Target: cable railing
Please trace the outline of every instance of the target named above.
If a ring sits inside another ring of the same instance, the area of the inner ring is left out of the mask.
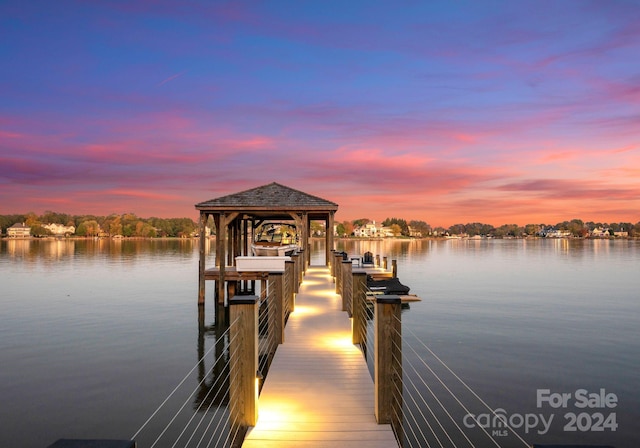
[[[501,414],[497,413],[410,328],[402,328],[402,303],[398,296],[377,294],[366,288],[366,274],[353,272],[346,266],[340,285],[343,294],[351,297],[343,302],[343,307],[353,318],[353,341],[361,350],[374,380],[376,418],[378,423],[390,423],[400,447],[446,447],[531,446],[511,428]],[[231,321],[230,327],[217,335],[215,343],[205,352],[199,348],[200,359],[131,438],[140,436],[139,447],[236,447],[241,445],[247,428],[257,422],[257,398],[278,346],[282,342],[284,324],[288,315],[295,308],[294,295],[297,272],[292,265],[289,273],[270,275],[263,284],[259,296],[237,296],[229,300]],[[505,431],[499,434],[481,423],[476,416],[482,413],[492,415]],[[192,390],[185,385],[195,374],[197,368],[198,383]],[[215,349],[215,358],[210,369],[204,369],[204,363]],[[343,275],[343,268],[335,268],[336,275]]]
[[[392,339],[391,345],[384,349],[391,352],[384,362],[396,366],[386,378],[391,384],[392,396],[387,403],[391,414],[390,421],[400,447],[445,447],[530,446],[508,423],[502,414],[497,413],[411,329],[403,328],[400,309],[402,305],[399,296],[377,294],[366,287],[359,287],[353,272],[352,285],[353,339],[360,347],[376,383],[380,374],[375,370],[381,368],[375,357],[383,356],[374,341],[379,324],[379,303],[389,301],[396,296],[398,310],[392,318],[393,322],[381,333],[377,334],[378,339]],[[499,428],[490,428],[476,416],[481,414],[492,415]],[[342,281],[343,293],[350,280],[344,277]],[[341,275],[341,269],[336,269],[336,275]],[[381,386],[375,384],[376,390]]]
[[[236,319],[227,329],[217,336],[215,342],[201,357],[133,435],[131,439],[137,441],[140,447],[179,447],[226,446],[231,445],[213,445],[209,442],[205,444],[206,439],[221,441],[225,440],[230,442],[234,437],[229,429],[233,427],[228,408],[229,396],[229,383],[234,380],[229,374],[233,370],[232,361],[228,355],[228,348],[238,336],[231,336],[231,326],[238,324]],[[213,351],[216,355],[209,369],[202,369],[203,364]],[[196,386],[189,389],[187,380],[193,378],[195,370],[198,370]]]
[[[248,425],[243,421],[246,417],[246,410],[241,408],[245,400],[237,399],[244,389],[238,385],[247,379],[243,369],[247,359],[240,359],[245,350],[240,346],[250,339],[244,332],[247,322],[252,321],[241,314],[234,314],[234,303],[249,304],[255,311],[256,366],[250,374],[252,383],[255,379],[257,394],[262,384],[261,379],[267,374],[279,342],[277,333],[283,329],[277,323],[284,325],[285,318],[292,308],[295,270],[291,269],[289,275],[270,275],[257,296],[236,296],[229,300],[231,313],[231,324],[225,329],[217,333],[215,343],[205,352],[204,347],[204,336],[207,329],[201,321],[199,347],[199,358],[196,363],[153,412],[132,437],[140,447],[237,447],[241,445]],[[196,386],[189,389],[189,380],[197,376]],[[205,365],[210,356],[214,356],[211,366],[206,370]]]

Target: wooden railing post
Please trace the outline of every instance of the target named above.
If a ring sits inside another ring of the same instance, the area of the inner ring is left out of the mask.
[[[306,273],[307,269],[307,258],[305,250],[302,248],[300,248],[299,251],[301,266],[301,270],[302,274]]]
[[[391,423],[394,427],[397,431],[398,417],[402,415],[402,351],[401,328],[401,300],[399,296],[393,295],[381,295],[376,298],[374,325],[374,364],[375,414],[378,424]]]
[[[273,318],[273,329],[275,337],[275,344],[282,344],[284,341],[285,315],[284,277],[283,272],[271,272],[269,275],[269,307],[274,307]]]
[[[378,254],[376,254],[375,259],[375,267],[380,267],[380,255]]]
[[[349,303],[351,302],[353,293],[353,288],[352,269],[353,265],[351,261],[342,261],[342,280],[341,284],[342,306],[342,311],[349,311],[350,316],[351,314]]]
[[[229,346],[230,358],[230,407],[231,421],[241,428],[255,426],[258,415],[258,397],[257,380],[258,358],[258,296],[237,296],[229,299],[230,317],[230,342]]]
[[[334,252],[332,271],[332,273],[334,282],[337,282],[337,278],[339,266],[342,262],[343,259],[341,253],[337,254]]]
[[[335,261],[337,262],[336,267],[336,271],[335,292],[340,295],[342,294],[343,270],[343,257],[338,257],[340,258]]]
[[[365,342],[363,337],[366,327],[365,303],[366,277],[366,273],[357,272],[353,274],[352,315],[353,319],[352,324],[352,344],[361,344]]]
[[[295,263],[292,259],[291,261],[285,261],[285,301],[289,313],[295,311],[295,289],[294,285],[295,281]]]
[[[382,266],[384,270],[387,270],[388,268],[388,263],[387,258],[385,255],[383,258],[383,264]]]
[[[330,271],[333,278],[335,275],[335,249],[331,249],[328,255],[329,259],[328,257],[327,263],[330,268]]]
[[[291,258],[294,263],[293,278],[294,279],[293,284],[294,290],[293,288],[294,293],[298,293],[299,292],[300,280],[300,267],[299,260],[300,262],[299,255],[295,253],[291,255]]]
[[[393,278],[397,278],[397,260],[392,260],[392,276]]]

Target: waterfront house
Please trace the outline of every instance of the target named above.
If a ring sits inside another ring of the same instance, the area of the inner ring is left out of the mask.
[[[65,226],[61,224],[53,223],[43,225],[44,228],[50,231],[53,235],[58,236],[66,236],[71,235],[75,233],[75,226]]]
[[[390,227],[377,226],[375,220],[360,226],[356,227],[353,232],[354,236],[359,237],[371,238],[378,237],[386,237],[393,236],[393,233]]]
[[[355,237],[374,237],[378,236],[378,230],[376,226],[375,221],[359,226],[355,227],[353,233]]]
[[[30,235],[31,228],[24,223],[16,223],[7,229],[7,237],[22,238],[29,237]]]
[[[597,227],[598,228],[594,228],[590,233],[590,237],[609,237],[610,235],[610,230],[609,228]]]
[[[540,232],[540,236],[546,237],[549,238],[566,238],[571,236],[571,232],[563,230],[556,229],[552,227],[546,229],[544,229]]]

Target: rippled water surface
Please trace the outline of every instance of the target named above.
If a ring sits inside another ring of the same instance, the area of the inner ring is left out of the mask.
[[[531,443],[589,443],[631,447],[640,446],[638,423],[640,414],[640,241],[500,240],[422,240],[356,241],[338,241],[338,249],[354,254],[369,251],[397,260],[399,278],[424,300],[402,313],[404,336],[420,339],[494,408],[503,408],[508,415],[542,414],[555,419],[548,433],[540,435],[533,430],[525,435]],[[212,345],[213,336],[198,332],[197,287],[198,253],[196,240],[72,241],[41,240],[0,241],[0,446],[43,447],[60,438],[126,438],[131,437],[195,363],[204,346]],[[574,394],[578,389],[616,394],[617,408],[586,409],[591,417],[597,411],[616,412],[617,431],[565,431],[565,415],[576,408],[537,407],[536,396],[541,389]],[[321,241],[313,242],[312,262],[324,262]],[[212,289],[208,287],[206,324],[213,322]],[[153,439],[142,438],[139,446],[148,446]],[[213,264],[213,254],[208,253],[207,265]],[[187,380],[197,386],[197,374]]]

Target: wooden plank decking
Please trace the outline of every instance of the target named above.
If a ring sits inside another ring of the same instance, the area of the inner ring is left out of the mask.
[[[351,342],[351,324],[346,312],[341,311],[341,297],[336,295],[328,267],[310,267],[307,272],[296,299],[295,312],[290,315],[285,332],[285,344],[279,345],[258,402],[258,424],[247,433],[243,448],[293,447],[313,448],[337,447],[398,448],[397,443],[390,425],[377,425],[374,413],[374,393],[372,380],[361,352]]]

